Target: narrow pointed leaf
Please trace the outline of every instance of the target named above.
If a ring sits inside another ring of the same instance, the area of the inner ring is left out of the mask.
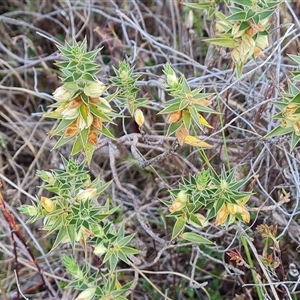
[[[290,152],[294,151],[293,150],[297,145],[300,140],[300,136],[299,136],[294,133],[293,132],[290,148]]]
[[[192,146],[199,147],[208,148],[212,148],[213,146],[193,136],[188,136],[184,139],[184,143],[188,144]]]
[[[234,48],[236,47],[236,43],[233,38],[214,38],[210,39],[206,39],[203,41],[210,43],[214,45],[230,48]]]
[[[66,236],[67,235],[67,231],[65,227],[62,227],[59,231],[56,238],[54,243],[50,251],[52,252],[54,250],[59,246]]]
[[[270,138],[279,136],[284,135],[290,133],[294,131],[293,127],[288,128],[284,128],[280,126],[279,126],[275,128],[270,132],[266,135],[265,134],[265,138]]]
[[[207,239],[208,238],[203,237],[198,234],[190,232],[186,232],[181,235],[181,239],[182,238],[188,241],[199,244],[213,245],[214,243]]]
[[[157,114],[167,114],[178,111],[180,106],[180,102],[179,102],[177,103],[176,103],[165,108]]]
[[[166,136],[170,136],[174,133],[181,127],[183,122],[181,121],[179,122],[178,122],[170,124],[170,126],[169,126],[167,131]]]
[[[176,222],[173,229],[172,236],[172,240],[178,236],[183,230],[185,226],[185,222],[186,223],[183,217],[179,217],[176,221]]]
[[[61,136],[59,140],[52,149],[53,150],[58,148],[72,140],[74,137],[70,137],[66,138],[63,136]]]
[[[72,156],[78,153],[82,150],[83,150],[84,147],[82,143],[82,139],[81,136],[78,136],[76,139],[76,140],[73,145],[72,150],[70,155]]]
[[[115,140],[115,138],[113,134],[108,130],[110,129],[108,129],[104,126],[103,125],[101,132],[102,134],[109,138],[113,140]]]

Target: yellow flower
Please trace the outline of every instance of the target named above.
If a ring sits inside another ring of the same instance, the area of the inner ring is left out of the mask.
[[[182,209],[186,206],[186,201],[187,203],[188,196],[185,192],[181,191],[178,194],[177,198],[173,201],[172,205],[169,207],[169,211],[172,213],[176,211],[178,211]]]
[[[226,220],[229,214],[229,212],[227,208],[226,204],[223,204],[223,205],[219,211],[218,212],[216,217],[215,224],[217,226],[222,225]]]
[[[54,202],[50,199],[45,197],[41,197],[41,203],[43,207],[47,212],[51,212],[55,210],[55,206]]]
[[[300,121],[296,121],[293,126],[294,128],[295,134],[298,136],[300,136]]]
[[[247,223],[251,222],[250,221],[250,215],[244,204],[246,203],[249,198],[250,197],[244,197],[237,202],[237,204],[228,203],[224,203],[219,211],[218,211],[215,222],[216,226],[222,225],[229,217],[228,224],[232,224],[236,219],[237,214],[241,216],[243,221]]]
[[[134,117],[135,121],[139,126],[140,127],[144,124],[144,120],[145,121],[143,112],[139,109],[136,109],[135,114],[134,112]]]

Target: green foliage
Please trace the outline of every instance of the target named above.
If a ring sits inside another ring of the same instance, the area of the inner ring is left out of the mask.
[[[62,157],[65,170],[53,170],[50,172],[40,171],[36,174],[46,183],[42,188],[56,194],[50,198],[43,197],[37,200],[37,205],[27,206],[21,206],[20,211],[28,214],[32,217],[27,222],[34,222],[39,219],[44,218],[44,229],[50,234],[58,230],[56,239],[53,245],[52,250],[59,246],[62,243],[69,242],[75,249],[75,242],[81,241],[85,243],[87,236],[93,236],[96,230],[102,229],[100,223],[105,221],[117,208],[110,209],[109,205],[101,206],[96,201],[97,197],[108,187],[110,183],[102,184],[99,178],[91,181],[87,171],[84,170],[85,163],[79,164],[73,161],[69,161]]]
[[[100,275],[98,271],[92,273],[90,269],[87,264],[80,268],[73,258],[65,255],[62,256],[62,261],[69,274],[71,274],[74,279],[67,286],[83,291],[84,292],[80,293],[76,299],[80,300],[81,299],[90,300],[95,298],[102,300],[108,299],[123,300],[127,298],[122,295],[131,288],[132,282],[125,284],[127,285],[121,286],[121,285],[114,274],[110,273],[105,274],[101,274],[102,279],[99,284],[99,277]]]
[[[64,60],[56,63],[61,72],[61,79],[63,84],[54,92],[53,96],[56,103],[50,106],[56,110],[44,114],[43,117],[53,118],[61,120],[58,126],[51,133],[51,135],[60,137],[54,148],[55,149],[60,147],[72,140],[74,140],[71,156],[77,154],[83,150],[87,158],[88,165],[91,161],[92,157],[95,148],[98,144],[98,135],[101,134],[110,138],[114,139],[113,135],[103,123],[112,123],[112,117],[118,116],[113,113],[109,103],[115,96],[114,94],[102,97],[106,90],[105,84],[98,80],[96,75],[102,69],[95,63],[95,59],[100,49],[88,52],[86,39],[79,44],[74,39],[72,45],[66,43],[65,46],[57,45],[58,48]]]
[[[172,237],[174,238],[184,231],[186,223],[196,227],[201,227],[206,226],[208,220],[216,217],[215,225],[223,225],[227,226],[239,219],[248,223],[250,220],[250,215],[245,205],[252,193],[239,191],[247,184],[248,179],[236,180],[234,176],[234,170],[228,173],[223,169],[219,176],[212,168],[208,170],[203,170],[196,175],[190,175],[189,179],[183,178],[179,185],[179,189],[170,191],[171,195],[173,199],[172,203],[163,202],[168,206],[172,216],[178,217],[177,218]],[[208,243],[210,242],[197,235],[184,233],[181,237],[187,240],[197,243]],[[200,209],[207,212],[205,216],[199,213]]]
[[[268,41],[270,17],[274,14],[277,9],[280,2],[276,1],[260,0],[256,1],[246,0],[234,0],[230,5],[226,0],[225,3],[229,11],[229,15],[224,15],[221,11],[216,12],[213,8],[217,20],[215,30],[216,38],[206,39],[206,42],[231,49],[231,56],[235,64],[238,78],[242,73],[244,65],[250,58],[264,57],[263,51],[268,45]],[[212,7],[209,8],[211,12]]]
[[[186,79],[183,75],[179,78],[177,78],[176,74],[169,64],[166,64],[163,70],[166,76],[166,85],[167,83],[166,91],[171,95],[172,99],[164,103],[165,108],[159,114],[168,114],[167,121],[169,125],[167,133],[167,137],[175,133],[180,145],[184,143],[200,147],[210,147],[210,145],[189,134],[191,128],[197,127],[202,130],[206,127],[212,128],[201,113],[216,113],[213,109],[207,108],[211,103],[209,99],[214,95],[210,93],[201,93],[202,88],[193,89],[192,91]]]
[[[135,111],[140,107],[148,104],[149,100],[145,98],[138,98],[139,89],[136,85],[137,80],[139,79],[141,75],[134,73],[134,68],[131,68],[129,64],[125,61],[121,61],[118,69],[113,68],[116,76],[111,78],[112,85],[118,88],[117,100],[120,108],[123,109],[127,108],[131,116],[133,116]]]
[[[273,104],[281,111],[272,118],[279,120],[281,123],[264,137],[269,138],[279,136],[292,133],[290,144],[290,152],[294,149],[298,143],[300,139],[300,91],[295,85],[288,81],[288,93],[282,93],[282,101],[274,101]],[[293,73],[297,80],[298,72]]]

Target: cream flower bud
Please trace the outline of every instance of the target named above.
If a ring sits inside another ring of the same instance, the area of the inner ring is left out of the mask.
[[[45,197],[41,197],[41,203],[43,207],[47,212],[51,212],[55,210],[55,206],[54,202],[50,199]]]
[[[96,289],[95,287],[92,287],[88,288],[79,294],[75,300],[91,300],[94,296]]]
[[[79,108],[75,108],[71,109],[65,108],[62,112],[61,110],[61,114],[64,120],[65,119],[76,119],[79,115],[80,111],[79,113]]]
[[[177,198],[181,200],[182,202],[186,202],[188,198],[188,196],[184,191],[180,191],[177,196]]]
[[[88,128],[92,125],[93,121],[93,115],[90,113],[88,113],[88,117],[86,122],[81,115],[77,119],[77,126],[79,130],[84,130],[82,129]]]
[[[134,114],[134,118],[136,123],[141,127],[144,123],[144,121],[145,121],[143,112],[139,109],[136,109],[135,113]]]
[[[34,216],[37,215],[38,211],[36,207],[32,205],[22,205],[19,209],[21,212],[30,216]]]
[[[104,83],[100,81],[96,81],[85,85],[83,92],[84,90],[84,94],[90,97],[95,98],[99,97],[103,94],[106,89],[106,87]]]
[[[255,42],[256,46],[260,48],[260,49],[264,49],[269,46],[268,37],[267,35],[260,35],[256,38]]]
[[[167,74],[167,81],[168,85],[172,87],[173,86],[177,85],[178,83],[178,79],[174,71],[172,69],[172,74]]]
[[[95,188],[89,188],[85,190],[80,190],[78,194],[76,199],[78,200],[76,201],[85,201],[92,198],[96,196],[97,192],[97,189]]]
[[[107,252],[107,248],[101,243],[102,244],[98,244],[95,248],[93,252],[94,252],[94,254],[100,257],[102,255]]]
[[[67,101],[73,98],[73,92],[67,89],[62,86],[58,87],[53,94],[54,99],[57,101]]]

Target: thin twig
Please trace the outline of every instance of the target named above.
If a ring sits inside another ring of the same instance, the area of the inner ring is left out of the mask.
[[[130,191],[124,188],[121,184],[119,180],[118,175],[116,171],[115,158],[113,151],[114,151],[114,147],[110,142],[109,145],[109,151],[110,165],[114,180],[119,190],[121,191],[132,199],[134,205],[134,209],[138,220],[143,229],[156,241],[164,245],[171,243],[157,236],[145,223],[140,213],[138,204],[138,200],[134,194]]]

